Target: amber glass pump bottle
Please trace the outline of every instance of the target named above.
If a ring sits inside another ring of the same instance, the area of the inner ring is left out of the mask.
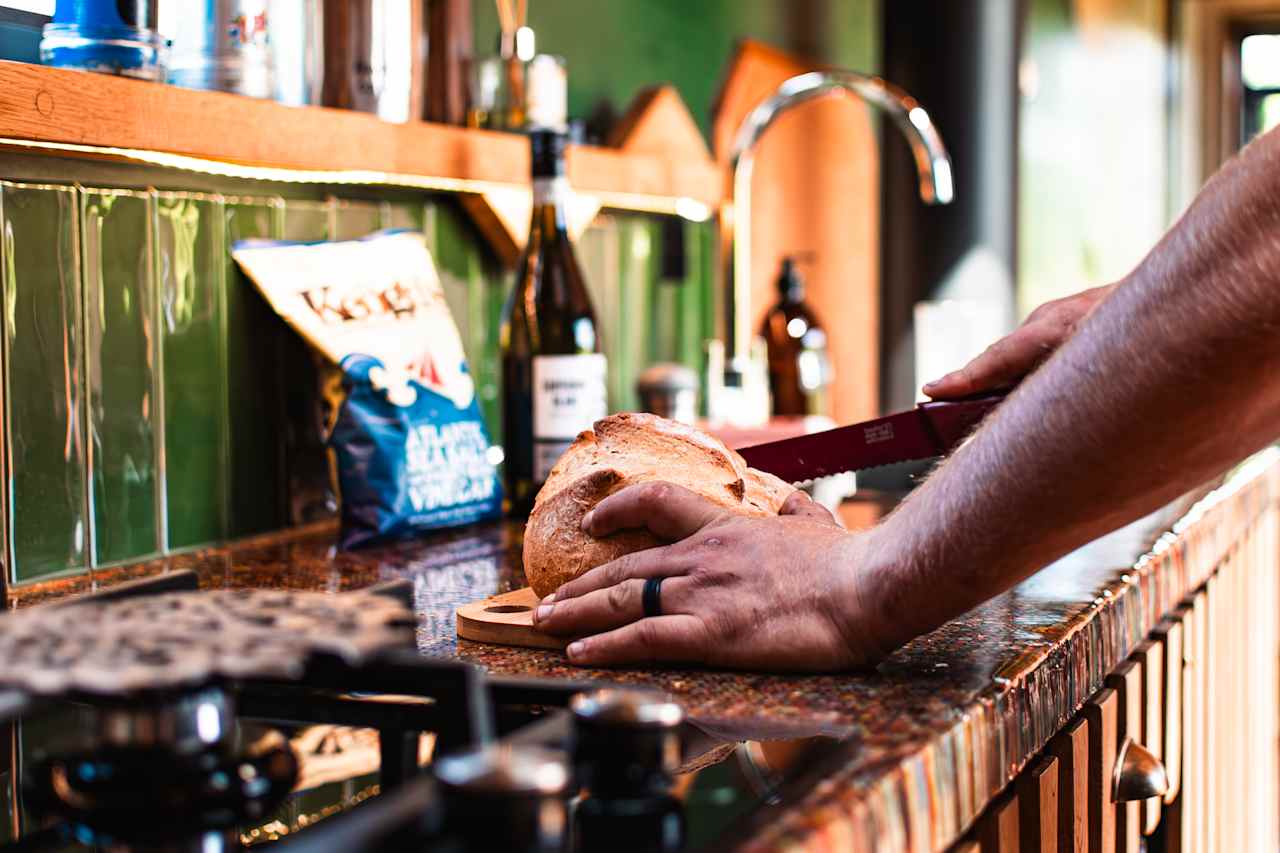
[[[765,317],[761,332],[767,344],[772,415],[793,416],[828,414],[826,392],[832,373],[825,332],[815,314],[805,300],[804,283],[796,269],[796,258],[784,256],[777,282],[780,299]]]

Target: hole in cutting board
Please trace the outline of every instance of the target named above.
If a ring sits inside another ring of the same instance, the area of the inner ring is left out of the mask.
[[[532,607],[523,605],[498,605],[485,608],[485,612],[494,613],[514,613],[530,611]]]

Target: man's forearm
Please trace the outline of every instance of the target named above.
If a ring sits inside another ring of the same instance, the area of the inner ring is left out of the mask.
[[[900,642],[974,606],[1083,543],[1151,511],[1273,440],[1280,432],[1280,137],[1273,133],[1255,143],[1214,178],[1191,209],[1139,267],[1097,307],[1069,342],[1023,384],[966,444],[872,534],[859,596],[886,638]]]

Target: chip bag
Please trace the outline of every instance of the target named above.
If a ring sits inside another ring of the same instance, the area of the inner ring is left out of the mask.
[[[310,243],[251,240],[236,242],[232,255],[276,311],[313,346],[342,369],[344,394],[330,428],[329,444],[337,459],[337,477],[342,500],[342,546],[349,548],[408,536],[419,532],[497,517],[501,511],[501,487],[460,339],[421,233],[391,230],[353,241]]]

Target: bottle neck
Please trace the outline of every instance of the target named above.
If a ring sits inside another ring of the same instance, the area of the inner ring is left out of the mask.
[[[803,303],[805,296],[805,290],[803,284],[793,283],[788,286],[780,288],[780,295],[782,304],[795,305]]]
[[[569,185],[564,175],[554,177],[537,177],[533,179],[533,210],[534,224],[548,220],[553,223],[557,230],[565,230],[567,210],[569,198]]]

